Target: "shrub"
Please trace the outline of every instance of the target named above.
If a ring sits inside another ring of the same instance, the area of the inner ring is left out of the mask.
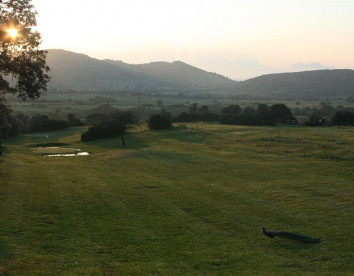
[[[89,127],[87,131],[81,135],[81,140],[84,142],[97,139],[110,137],[113,136],[120,135],[122,139],[122,145],[125,146],[124,135],[131,126],[136,120],[134,115],[131,111],[115,110],[107,118],[105,121],[101,121]]]
[[[151,116],[148,121],[148,127],[151,129],[166,129],[171,127],[172,125],[172,124],[169,118],[163,114],[155,114]]]
[[[69,125],[66,121],[62,120],[52,120],[47,117],[49,116],[43,115],[34,115],[29,121],[27,128],[27,132],[35,132],[50,131],[62,129],[67,128]]]
[[[354,113],[353,113],[349,111],[337,111],[332,115],[331,120],[332,125],[338,125],[347,126],[354,125]]]

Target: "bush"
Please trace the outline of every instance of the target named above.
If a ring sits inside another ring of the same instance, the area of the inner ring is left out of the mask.
[[[169,118],[163,114],[155,114],[151,116],[148,121],[148,127],[151,129],[166,129],[171,127],[172,125],[172,124]]]
[[[269,111],[277,122],[281,122],[286,123],[287,121],[288,120],[293,118],[293,116],[291,110],[284,104],[275,104],[269,107]]]
[[[323,117],[319,116],[315,113],[309,117],[307,121],[304,122],[305,127],[306,126],[310,126],[317,127],[326,126],[327,124],[326,120]]]
[[[134,114],[129,110],[125,111],[116,109],[108,116],[107,114],[107,119],[103,121],[97,121],[94,125],[90,126],[88,130],[81,135],[81,140],[84,142],[97,139],[110,137],[113,136],[120,135],[122,139],[122,145],[125,146],[125,142],[124,135],[132,126],[136,121]]]
[[[52,120],[47,117],[49,116],[43,115],[34,115],[29,121],[27,128],[27,132],[36,132],[51,131],[63,129],[69,127],[69,125],[66,121],[62,120]]]
[[[252,115],[247,115],[241,114],[236,116],[235,116],[231,118],[230,123],[230,124],[235,125],[262,125],[262,121],[256,116]]]
[[[82,134],[81,139],[84,142],[97,139],[104,138],[121,134],[120,129],[115,127],[114,126],[111,122],[105,122],[89,127],[88,130],[84,133]]]
[[[354,113],[353,113],[349,111],[337,111],[332,115],[331,120],[332,125],[346,126],[350,126],[354,125]]]

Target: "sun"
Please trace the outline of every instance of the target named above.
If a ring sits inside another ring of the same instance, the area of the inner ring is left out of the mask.
[[[18,30],[14,28],[11,28],[7,30],[8,33],[11,38],[14,39],[18,36]]]

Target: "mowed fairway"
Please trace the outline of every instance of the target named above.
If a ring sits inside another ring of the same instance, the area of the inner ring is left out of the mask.
[[[144,127],[137,128],[126,137],[127,148],[122,148],[119,136],[84,144],[80,142],[80,127],[51,134],[48,142],[66,143],[68,148],[76,148],[92,153],[88,156],[66,157],[46,157],[29,145],[47,143],[44,135],[14,138],[6,141],[7,149],[0,165],[0,275],[316,275],[349,275],[354,273],[354,198],[353,194],[354,172],[354,128],[252,127],[227,126],[195,123],[179,125],[168,131],[150,131]],[[260,232],[262,227],[300,233],[322,239],[320,244],[304,244],[280,238],[270,239]]]

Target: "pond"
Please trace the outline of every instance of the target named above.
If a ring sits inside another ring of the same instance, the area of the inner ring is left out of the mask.
[[[42,156],[49,157],[65,157],[82,156],[86,156],[91,154],[88,152],[82,152],[81,149],[70,147],[51,146],[46,146],[50,144],[39,144],[34,147],[32,145],[32,151],[35,153],[41,154]]]

